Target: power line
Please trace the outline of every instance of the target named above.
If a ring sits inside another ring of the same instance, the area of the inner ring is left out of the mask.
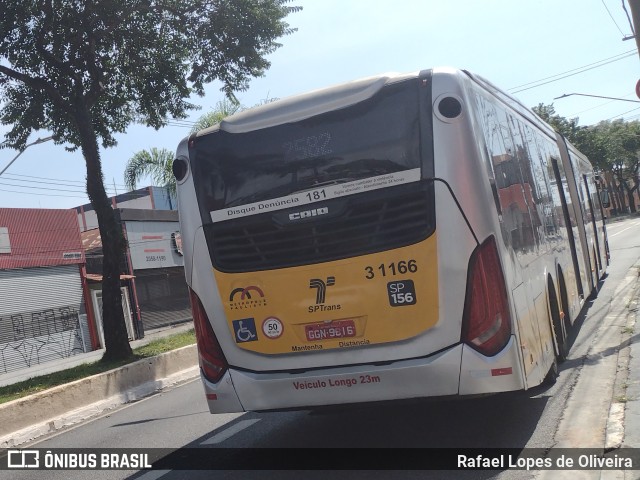
[[[608,121],[618,117],[620,117],[628,113],[638,110],[640,110],[640,107],[636,108],[635,108],[609,118],[605,121]]]
[[[42,194],[30,192],[21,191],[17,191],[4,189],[0,189],[1,192],[15,193],[28,195],[49,196],[61,197],[74,198],[87,198],[87,196],[70,195],[50,194]]]
[[[72,193],[83,193],[85,192],[75,190],[63,189],[52,188],[33,186],[24,185],[8,183],[4,182],[0,182],[0,185],[31,189],[44,190],[58,191]]]
[[[605,0],[601,0],[602,3],[605,8],[611,19],[614,23],[620,32],[623,37],[625,36],[624,32],[621,30],[610,11],[604,1]]]
[[[26,180],[15,178],[7,178],[7,180],[12,181],[25,182],[43,184],[48,185],[65,186],[69,187],[80,188],[83,192],[87,191],[85,187],[80,185],[75,185],[67,183],[47,182],[35,180],[29,179],[31,180]],[[23,188],[35,188],[33,187],[29,187],[26,185],[15,185],[15,184],[11,186],[17,186]],[[109,187],[105,187],[106,191],[113,190]],[[68,190],[71,192],[76,192],[76,190]]]
[[[577,116],[581,114],[601,107],[607,105],[616,101],[617,100],[612,100],[605,102],[595,106],[567,116],[567,118],[572,118]],[[632,92],[630,93],[622,96],[621,98],[628,97],[635,94]]]
[[[640,103],[640,100],[628,99],[598,95],[591,94],[575,93],[566,93],[558,97],[555,97],[554,100],[561,99],[571,96],[581,96],[607,99],[611,100],[624,101],[635,103]]]
[[[579,67],[557,74],[534,81],[523,84],[511,88],[508,90],[513,90],[522,87],[526,86],[556,77],[564,74],[569,73],[604,62],[610,60],[618,58],[619,59],[626,58],[627,55],[635,54],[636,50],[630,50],[598,61]]]
[[[41,187],[10,183],[0,182],[0,185],[15,187],[26,189],[34,189],[56,191],[71,193],[86,193],[85,187],[82,185],[75,185],[64,182],[60,183],[56,182],[45,182],[34,180],[25,180],[18,178],[7,178],[7,180],[13,181],[35,183],[50,185],[63,186],[72,187],[67,189]],[[149,195],[146,191],[140,192],[132,191],[118,194],[116,189],[111,187],[105,186],[106,193],[114,197],[122,197],[130,199],[139,198],[147,196]],[[46,178],[42,177],[22,175],[20,176],[31,178]],[[21,193],[32,194],[28,191],[20,192],[16,191],[11,191],[14,193]],[[53,180],[62,180],[60,179],[50,179]],[[60,197],[64,195],[56,195]],[[1,191],[9,191],[7,190],[0,190]]]
[[[580,67],[561,73],[530,82],[508,89],[512,93],[517,93],[544,85],[550,83],[600,67],[635,55],[637,54],[636,50],[630,50],[630,51]],[[520,88],[522,87],[528,87],[526,88]]]
[[[70,193],[85,193],[83,196],[71,195],[72,196],[64,195],[57,194],[53,196],[63,196],[79,198],[87,198],[87,196],[85,192],[77,190],[62,189],[42,187],[22,185],[4,182],[0,182],[0,185],[4,186],[19,187],[17,188],[28,189],[54,191]],[[124,197],[130,199],[140,198],[149,195],[145,192],[141,192],[137,193],[133,192],[116,195],[119,197]],[[0,189],[0,191],[10,192],[15,193],[20,193],[32,195],[38,195],[29,191],[19,191]],[[47,195],[45,194],[38,194],[41,195]]]
[[[50,180],[53,182],[57,182],[74,183],[79,184],[83,187],[86,183],[84,181],[80,181],[65,179],[52,178],[28,175],[9,173],[5,174],[5,176],[31,178],[43,180]],[[122,184],[116,184],[120,187],[126,188],[126,185]]]

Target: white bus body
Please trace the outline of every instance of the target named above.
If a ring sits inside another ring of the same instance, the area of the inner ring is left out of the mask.
[[[541,384],[567,352],[567,331],[604,273],[608,259],[605,228],[592,168],[586,158],[528,109],[480,77],[449,67],[400,75],[386,74],[278,101],[233,116],[183,141],[178,148],[175,166],[187,282],[191,290],[203,383],[211,413],[286,409],[452,395],[469,395],[525,389]]]

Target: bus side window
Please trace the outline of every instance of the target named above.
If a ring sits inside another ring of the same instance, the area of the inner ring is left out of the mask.
[[[508,245],[512,245],[511,233],[504,223],[505,203],[505,199],[501,194],[502,186],[506,183],[505,174],[498,166],[501,160],[506,160],[510,154],[507,149],[512,148],[510,140],[509,145],[505,145],[505,140],[501,132],[500,120],[496,106],[487,99],[476,93],[476,107],[477,120],[481,127],[484,141],[484,152],[486,156],[487,163],[486,168],[494,203],[499,219],[504,242]]]
[[[517,212],[518,218],[518,230],[521,240],[521,249],[525,252],[536,250],[539,241],[537,233],[537,227],[541,225],[539,216],[536,205],[533,175],[531,171],[531,158],[527,142],[526,134],[524,127],[520,121],[509,115],[508,126],[513,139],[515,152],[514,167],[519,183],[518,208]]]

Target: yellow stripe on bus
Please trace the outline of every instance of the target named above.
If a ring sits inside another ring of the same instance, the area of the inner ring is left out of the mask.
[[[388,251],[318,264],[246,273],[226,273],[213,270],[223,300],[228,330],[239,348],[266,354],[279,354],[355,347],[399,341],[415,337],[435,326],[438,320],[438,275],[436,237],[435,233],[427,239],[416,244]]]

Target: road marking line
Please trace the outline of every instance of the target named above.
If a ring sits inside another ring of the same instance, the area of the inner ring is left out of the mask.
[[[167,474],[171,472],[173,470],[156,470],[154,471],[150,471],[139,477],[137,477],[137,480],[156,480]]]
[[[626,228],[614,234],[610,235],[609,234],[609,238],[614,237],[619,234],[625,232],[625,231],[630,229],[636,226],[637,226],[637,224],[633,224],[633,225]]]
[[[217,434],[202,442],[201,441],[201,445],[217,444],[222,442],[245,429],[258,422],[261,419],[246,419],[238,422],[231,427]]]

